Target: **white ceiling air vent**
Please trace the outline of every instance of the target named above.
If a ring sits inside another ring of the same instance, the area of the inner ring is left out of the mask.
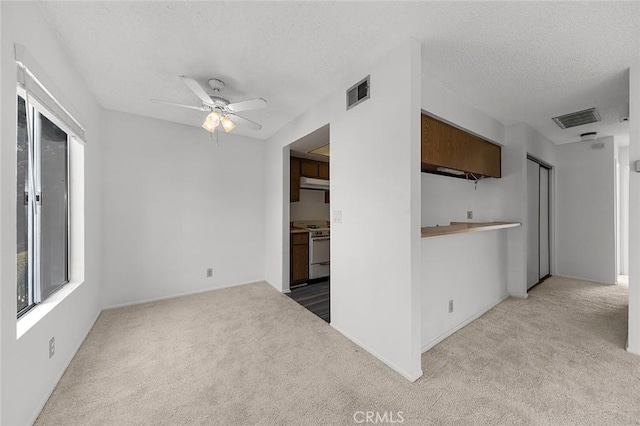
[[[585,110],[560,116],[552,118],[560,128],[565,129],[578,126],[601,121],[601,118],[596,108],[592,108]]]
[[[348,110],[352,108],[365,100],[369,99],[370,95],[370,76],[368,76],[347,90],[346,95],[346,109]]]

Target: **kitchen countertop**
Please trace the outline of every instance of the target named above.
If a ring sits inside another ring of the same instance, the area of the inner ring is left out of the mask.
[[[422,238],[464,233],[471,233],[517,227],[521,226],[521,223],[517,222],[487,222],[483,223],[461,222],[451,222],[450,225],[426,227],[421,228],[421,234]]]
[[[304,228],[302,228],[290,227],[290,233],[309,233],[309,230]]]

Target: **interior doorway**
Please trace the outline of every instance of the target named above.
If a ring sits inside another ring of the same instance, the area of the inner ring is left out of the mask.
[[[551,215],[550,211],[551,177],[551,166],[531,156],[527,156],[527,211],[528,215],[527,226],[527,290],[543,281],[551,275]]]
[[[288,146],[290,183],[289,188],[289,225],[286,230],[289,234],[289,263],[285,270],[289,270],[289,289],[288,296],[327,322],[330,322],[330,287],[331,257],[330,228],[330,128],[327,124],[294,142]]]

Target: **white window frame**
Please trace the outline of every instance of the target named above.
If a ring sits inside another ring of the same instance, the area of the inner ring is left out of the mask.
[[[70,221],[71,191],[70,179],[72,166],[71,161],[72,130],[61,121],[50,111],[39,102],[31,97],[27,100],[27,93],[22,87],[18,86],[16,94],[26,102],[27,114],[31,113],[34,127],[32,140],[35,160],[33,173],[34,183],[34,190],[29,192],[28,198],[30,203],[34,202],[35,196],[42,197],[41,166],[41,153],[40,126],[41,120],[35,118],[40,115],[46,118],[68,135],[66,144],[67,150],[66,168],[65,172],[67,185],[66,192],[66,232],[65,247],[66,253],[65,280],[44,298],[42,294],[41,279],[41,261],[42,257],[41,238],[42,229],[41,208],[36,207],[35,214],[29,213],[28,225],[32,233],[28,243],[29,249],[28,263],[29,267],[28,282],[28,305],[16,313],[18,319],[29,312],[36,306],[46,300],[63,287],[71,282],[71,225]]]
[[[47,118],[68,134],[68,200],[67,204],[68,218],[68,284],[62,286],[44,301],[33,307],[16,321],[16,339],[20,338],[79,287],[85,282],[85,150],[86,142],[85,129],[70,111],[76,111],[81,118],[81,112],[76,108],[70,109],[73,105],[64,94],[47,75],[46,68],[40,66],[23,45],[15,44],[14,51],[17,68],[16,78],[18,90],[23,90],[22,94],[25,95],[25,89],[34,96],[29,96],[29,102],[45,113]]]

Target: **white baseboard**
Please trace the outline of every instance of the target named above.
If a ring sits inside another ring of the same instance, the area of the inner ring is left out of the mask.
[[[445,339],[464,327],[480,317],[493,308],[511,296],[507,293],[499,298],[497,301],[491,303],[477,313],[469,317],[465,320],[448,330],[436,338],[427,343],[422,346],[422,353],[427,351]]]
[[[574,277],[574,276],[555,274],[557,275],[553,275],[553,277],[557,277],[570,279],[575,280],[588,282],[597,284],[608,285],[615,285],[616,283],[614,282],[612,283],[594,280],[581,277]]]
[[[58,375],[52,387],[47,393],[45,397],[37,407],[37,409],[29,422],[30,426],[34,424],[59,382],[69,366],[71,362],[86,339],[89,333],[95,324],[102,311],[101,309],[96,315],[93,320],[85,331],[84,336],[74,349],[71,354],[66,361],[65,367]]]
[[[421,377],[423,373],[421,369],[417,372],[413,373],[409,373],[384,357],[368,346],[364,344],[357,339],[353,338],[351,335],[332,323],[329,325],[357,345],[372,355],[411,382],[414,382]]]
[[[223,289],[228,288],[235,287],[263,282],[269,284],[265,281],[253,281],[251,282],[237,283],[233,284],[229,284],[212,288],[202,289],[192,291],[188,292],[180,293],[135,301],[103,307],[103,310],[107,310],[126,307],[149,303],[159,301],[172,299],[187,296],[199,294]]]

